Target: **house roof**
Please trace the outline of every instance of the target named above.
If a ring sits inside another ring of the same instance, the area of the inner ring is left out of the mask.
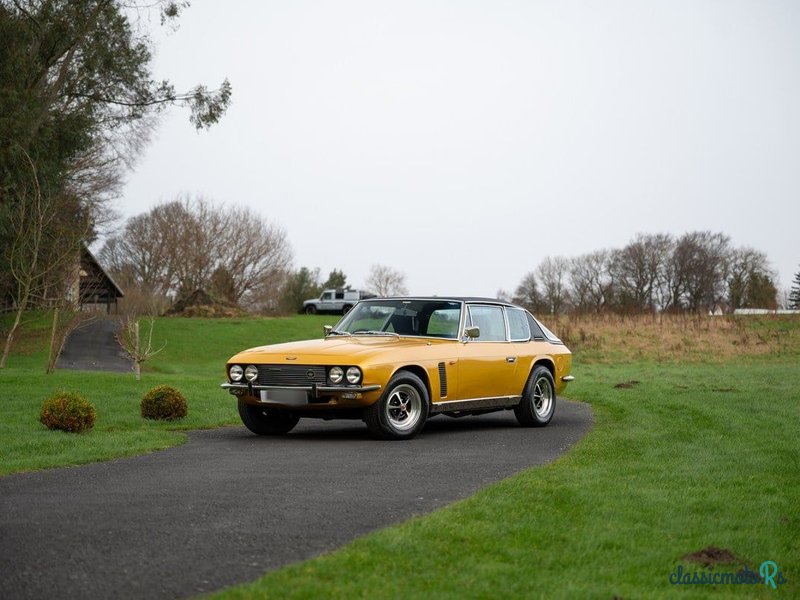
[[[83,245],[81,253],[81,269],[82,271],[80,281],[82,298],[90,295],[106,293],[116,298],[124,297],[124,292],[120,287],[101,265],[97,259],[88,248],[87,246]]]

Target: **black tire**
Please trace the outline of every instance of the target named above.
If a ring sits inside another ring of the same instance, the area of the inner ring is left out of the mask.
[[[397,440],[410,439],[422,429],[429,413],[429,399],[426,387],[419,377],[408,371],[398,371],[391,379],[380,399],[372,405],[365,409],[364,419],[371,433],[379,438]]]
[[[307,305],[304,310],[305,314],[307,314],[311,315],[316,314],[317,310],[315,306],[313,305]]]
[[[556,401],[555,385],[551,372],[544,366],[540,365],[535,367],[526,383],[520,403],[514,410],[517,419],[520,425],[528,427],[544,427],[549,423],[555,413]]]
[[[238,408],[240,417],[244,425],[251,431],[259,435],[280,435],[288,433],[297,425],[299,418],[296,414],[283,410],[247,404],[243,399],[238,399]]]
[[[342,311],[342,315],[345,315],[351,310],[352,306],[353,305],[344,305]]]

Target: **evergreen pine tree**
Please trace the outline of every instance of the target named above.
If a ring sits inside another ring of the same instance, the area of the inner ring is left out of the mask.
[[[789,308],[800,309],[800,271],[795,274],[789,298]]]

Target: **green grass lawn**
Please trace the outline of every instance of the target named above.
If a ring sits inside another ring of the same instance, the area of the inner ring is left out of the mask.
[[[591,403],[597,421],[591,433],[566,456],[549,466],[521,473],[448,508],[362,538],[331,554],[268,574],[257,582],[222,592],[219,597],[371,598],[448,597],[634,598],[671,597],[796,597],[800,592],[800,454],[798,442],[800,370],[795,359],[748,364],[680,365],[676,364],[578,365],[570,397]],[[712,545],[730,550],[740,559],[734,564],[716,566],[717,571],[734,573],[744,566],[756,571],[763,561],[774,560],[789,581],[775,592],[763,585],[671,586],[669,577],[679,564],[693,571],[702,569],[681,557]],[[615,385],[632,381],[641,382],[621,389]]]
[[[595,427],[572,451],[551,465],[522,472],[452,506],[361,538],[333,553],[271,573],[257,582],[223,591],[218,597],[363,597],[532,597],[537,598],[800,597],[800,393],[799,347],[783,345],[774,353],[738,358],[658,362],[646,358],[609,363],[581,361],[581,348],[576,348],[575,375],[567,396],[592,404]],[[180,387],[189,398],[189,416],[180,428],[208,427],[238,420],[233,401],[217,389],[226,357],[250,345],[318,335],[322,324],[336,318],[295,317],[230,321],[158,319],[155,336],[169,343],[137,384],[129,374],[62,373],[43,375],[44,355],[14,355],[0,378],[5,406],[0,427],[0,473],[70,464],[134,453],[180,443],[182,436],[172,426],[147,422],[138,417],[138,401],[149,387],[163,382]],[[776,561],[788,582],[775,591],[763,585],[675,586],[668,579],[679,565],[691,571],[703,569],[682,557],[711,545],[726,549],[738,557],[733,563],[715,566],[716,572],[735,572],[745,566],[756,571],[764,560]],[[48,432],[36,421],[42,398],[60,387],[81,391],[98,406],[96,429],[79,436]],[[764,336],[776,329],[797,333],[800,321],[753,322],[752,330]]]
[[[82,372],[59,370],[49,376],[44,373],[49,327],[48,315],[42,315],[27,323],[16,352],[9,359],[7,367],[0,376],[0,475],[21,471],[80,464],[157,450],[183,443],[187,438],[180,430],[207,428],[228,424],[240,423],[234,398],[218,387],[224,380],[224,362],[237,351],[257,345],[321,336],[323,324],[336,322],[337,316],[303,316],[275,319],[262,318],[221,320],[209,319],[162,318],[155,321],[153,344],[157,348],[166,342],[164,349],[145,365],[142,381],[135,381],[133,373]],[[45,398],[60,389],[80,392],[96,406],[97,420],[93,430],[79,435],[49,431],[38,422],[39,410]],[[169,384],[181,390],[187,398],[189,416],[178,422],[158,422],[142,419],[139,415],[139,402],[149,389],[160,384]]]

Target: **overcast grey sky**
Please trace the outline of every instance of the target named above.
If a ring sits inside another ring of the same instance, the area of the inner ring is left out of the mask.
[[[171,78],[179,90],[229,77],[235,94],[227,116],[208,132],[196,133],[182,110],[168,112],[130,177],[118,206],[127,217],[184,193],[247,206],[287,229],[297,266],[343,269],[352,285],[361,287],[373,262],[405,271],[410,293],[493,295],[500,289],[510,290],[547,255],[573,256],[606,247],[622,247],[638,232],[679,234],[704,228],[729,234],[735,245],[749,245],[766,252],[787,288],[800,259],[800,2],[759,0],[525,1],[240,1],[193,0],[176,33],[157,36],[155,76]]]

